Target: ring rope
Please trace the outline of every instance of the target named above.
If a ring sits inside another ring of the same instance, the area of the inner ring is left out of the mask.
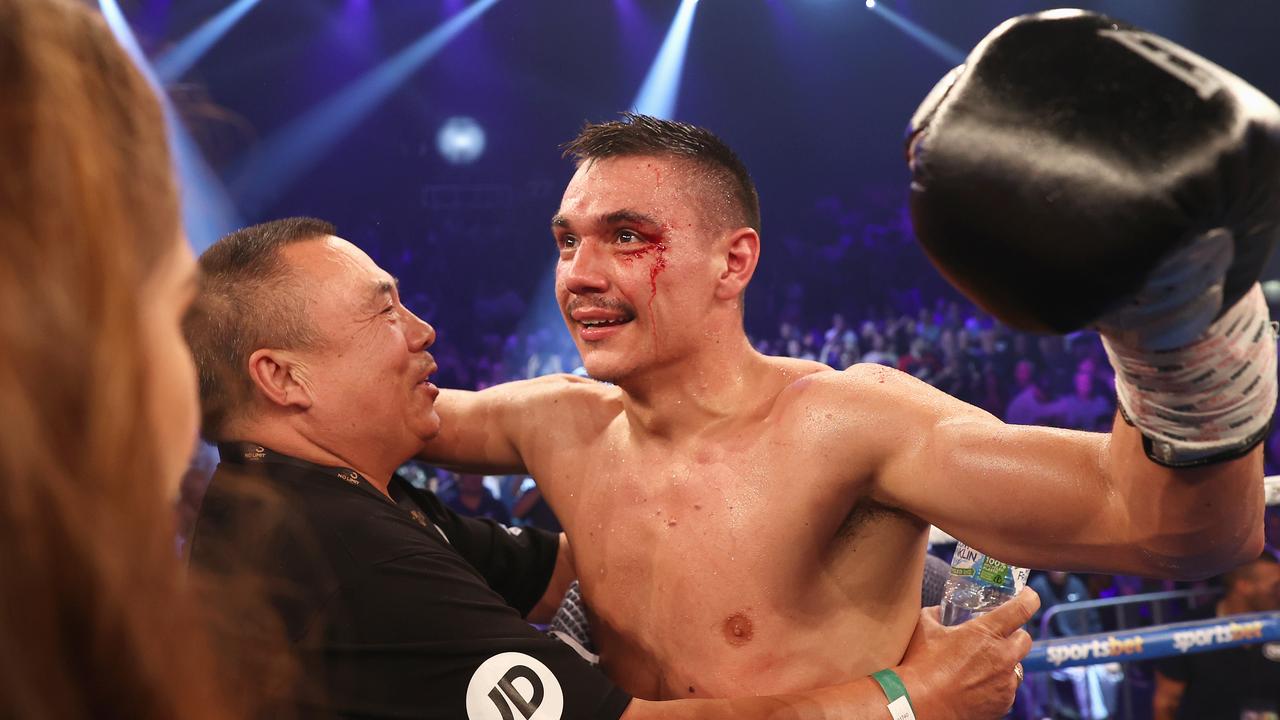
[[[1069,667],[1114,662],[1129,662],[1211,651],[1249,644],[1280,642],[1280,610],[1227,616],[1203,620],[1175,623],[1128,630],[1038,641],[1034,643],[1029,654],[1022,662],[1026,672],[1054,670]]]

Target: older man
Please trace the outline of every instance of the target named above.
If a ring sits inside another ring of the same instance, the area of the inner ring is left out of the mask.
[[[927,613],[904,662],[893,664],[901,685],[889,674],[795,695],[734,700],[635,701],[563,644],[537,632],[523,621],[554,605],[572,574],[572,561],[563,536],[459,517],[433,497],[393,478],[393,470],[441,430],[431,382],[434,330],[401,305],[395,280],[325,223],[297,218],[249,228],[221,240],[200,258],[205,282],[185,328],[200,370],[205,437],[219,444],[222,460],[201,509],[192,541],[192,562],[217,571],[260,575],[272,590],[271,599],[315,684],[299,698],[304,710],[364,717],[496,718],[754,718],[778,713],[797,718],[883,718],[887,700],[916,707],[922,718],[998,716],[1012,700],[1015,662],[1030,646],[1020,626],[1038,604],[1031,592],[968,627],[944,629]]]

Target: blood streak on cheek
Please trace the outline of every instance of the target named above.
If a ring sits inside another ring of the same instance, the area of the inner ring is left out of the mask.
[[[658,276],[667,268],[666,256],[667,248],[665,244],[661,242],[655,242],[651,247],[655,248],[656,252],[656,256],[653,264],[650,269],[650,283],[651,287],[650,308],[656,294],[657,288],[656,283]]]
[[[667,264],[666,254],[668,249],[665,243],[661,239],[650,242],[640,249],[623,256],[624,263],[630,264],[642,258],[653,256],[653,260],[649,270],[651,294],[647,304],[651,323],[653,320],[653,306],[657,291],[657,278],[665,271]],[[655,346],[659,340],[656,322],[651,325]]]
[[[657,277],[667,268],[666,254],[667,248],[665,244],[659,241],[654,243],[655,253],[655,258],[650,268],[650,279],[651,293],[648,304],[648,308],[652,331],[653,340],[655,347],[659,344],[659,335],[656,320],[653,311],[653,306],[657,291]]]

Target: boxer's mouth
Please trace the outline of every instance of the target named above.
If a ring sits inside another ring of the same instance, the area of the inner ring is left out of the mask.
[[[619,326],[634,321],[634,315],[630,313],[591,308],[587,309],[576,310],[571,313],[572,320],[585,327],[591,328]]]

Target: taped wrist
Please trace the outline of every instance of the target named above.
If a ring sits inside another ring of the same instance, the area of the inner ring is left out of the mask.
[[[1244,455],[1265,438],[1277,402],[1276,335],[1261,288],[1256,285],[1192,342],[1173,349],[1153,350],[1103,332],[1103,345],[1116,372],[1117,399],[1124,417],[1142,433],[1147,454],[1154,462],[1171,467],[1188,467],[1224,461]]]

